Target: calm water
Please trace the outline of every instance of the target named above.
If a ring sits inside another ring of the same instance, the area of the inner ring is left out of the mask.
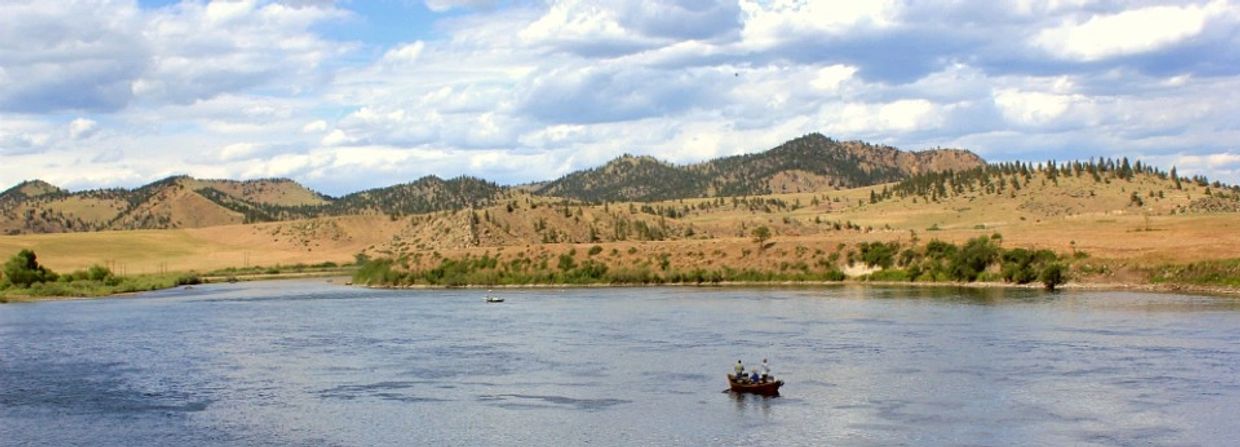
[[[859,288],[779,289],[640,288],[501,291],[508,303],[484,304],[481,291],[373,291],[307,281],[205,286],[128,298],[0,305],[0,444],[7,445],[781,445],[1234,445],[1240,434],[1240,302],[1221,298],[1123,293],[1061,293]],[[738,357],[755,364],[765,355],[787,383],[780,398],[724,394],[725,374]]]

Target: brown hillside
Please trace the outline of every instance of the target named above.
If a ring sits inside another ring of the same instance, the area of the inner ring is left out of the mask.
[[[238,199],[253,203],[260,204],[283,206],[312,206],[329,204],[328,200],[321,195],[292,180],[286,179],[265,179],[244,181],[224,180],[205,180],[186,178],[181,182],[195,191],[207,188],[212,188]]]
[[[24,181],[5,191],[0,193],[0,201],[9,200],[19,200],[25,198],[34,198],[46,195],[66,192],[60,188],[40,180],[29,180]]]
[[[242,214],[224,208],[200,195],[185,183],[175,182],[159,188],[145,201],[132,208],[117,218],[112,224],[113,229],[193,228],[244,223]]]

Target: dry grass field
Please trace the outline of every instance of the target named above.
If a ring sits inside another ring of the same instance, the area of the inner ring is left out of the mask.
[[[154,273],[162,271],[206,271],[230,267],[287,265],[299,263],[352,262],[355,255],[367,247],[385,241],[403,225],[403,221],[377,216],[353,216],[347,217],[248,225],[232,225],[187,229],[118,231],[7,236],[0,237],[0,253],[11,254],[23,248],[34,249],[41,263],[56,271],[70,271],[96,264],[113,266],[117,273],[133,274]]]
[[[1167,179],[1141,175],[1129,181],[1096,182],[1086,177],[1066,177],[1053,182],[1035,176],[1019,189],[997,194],[965,192],[931,200],[921,197],[895,197],[871,203],[871,195],[894,186],[890,184],[864,188],[743,198],[688,199],[663,202],[587,205],[518,193],[511,199],[487,208],[404,217],[357,216],[247,225],[227,225],[190,229],[0,236],[0,254],[32,247],[48,267],[63,271],[104,263],[130,274],[284,264],[352,261],[357,253],[404,259],[413,268],[429,268],[445,258],[488,255],[505,262],[521,258],[550,260],[571,250],[579,260],[592,259],[611,266],[654,266],[668,263],[679,269],[720,268],[780,270],[792,265],[837,266],[856,243],[877,241],[924,242],[935,239],[958,243],[976,237],[1000,233],[1004,247],[1046,248],[1065,255],[1083,252],[1088,263],[1108,266],[1106,274],[1077,275],[1078,280],[1102,282],[1144,281],[1148,270],[1161,265],[1240,258],[1240,212],[1195,212],[1193,201],[1207,196],[1206,187],[1186,182],[1179,190]],[[769,227],[773,237],[762,247],[749,235],[758,226]],[[1139,205],[1132,200],[1133,192],[1143,199]]]

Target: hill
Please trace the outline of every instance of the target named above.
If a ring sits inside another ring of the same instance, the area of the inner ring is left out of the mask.
[[[776,193],[819,191],[871,185],[901,180],[918,174],[951,170],[964,170],[984,165],[984,160],[969,151],[945,149],[911,152],[860,142],[839,142],[815,133],[792,140],[765,152],[727,157],[684,166],[675,166],[650,157],[623,156],[601,167],[572,173],[534,189],[537,194],[591,201],[646,201],[701,197],[762,195]]]
[[[528,193],[593,202],[666,200],[697,197],[746,196],[792,192],[822,191],[896,181],[921,173],[961,170],[983,165],[985,161],[971,152],[959,150],[937,150],[911,152],[859,142],[838,142],[817,134],[810,134],[761,153],[722,158],[686,166],[675,166],[650,157],[624,156],[598,168],[575,172],[554,181],[504,187],[482,179],[464,176],[446,180],[431,175],[411,182],[353,193],[336,199],[313,191],[289,179],[215,180],[174,176],[134,189],[111,189],[69,192],[39,180],[24,182],[0,194],[0,234],[14,234],[117,230],[195,228],[246,223],[271,222],[344,215],[378,215],[399,216],[484,207]]]
[[[446,180],[433,176],[427,176],[413,182],[363,191],[347,195],[332,203],[324,212],[333,215],[370,214],[380,214],[396,216],[425,213],[442,210],[475,207],[490,203],[502,195],[504,191],[499,185],[477,178],[464,176]]]
[[[65,191],[55,186],[40,180],[28,180],[20,183],[0,193],[0,203],[11,202],[16,202],[47,195],[63,194]]]
[[[132,190],[122,189],[93,190],[70,193],[40,181],[26,182],[0,195],[0,232],[7,234],[143,229],[193,228],[220,225],[305,218],[316,214],[315,210],[330,203],[330,199],[288,179],[263,179],[246,181],[218,180],[203,180],[177,175]]]
[[[999,164],[962,172],[918,174],[902,182],[835,191],[793,193],[746,197],[681,199],[667,201],[593,204],[528,196],[474,210],[437,213],[414,217],[388,241],[368,249],[369,255],[396,260],[392,268],[422,277],[447,269],[472,269],[469,278],[522,278],[553,281],[586,268],[639,282],[679,281],[688,278],[830,278],[837,270],[861,275],[874,270],[851,264],[861,258],[867,244],[881,243],[903,256],[919,256],[931,240],[959,244],[980,237],[996,240],[1003,247],[1053,251],[1072,267],[1074,282],[1145,284],[1155,281],[1176,282],[1167,272],[1206,270],[1215,263],[1226,264],[1240,252],[1240,188],[1180,177],[1146,166],[1124,167],[1122,160],[1060,165]],[[772,236],[766,243],[754,240],[754,229],[766,226]]]
[[[733,278],[798,280],[836,277],[837,272],[859,275],[874,271],[858,261],[874,242],[894,248],[892,253],[918,255],[934,240],[958,244],[980,237],[992,238],[1006,248],[1048,249],[1071,265],[1073,281],[1140,284],[1176,281],[1188,271],[1207,283],[1240,252],[1240,189],[1199,179],[1184,178],[1146,166],[1106,161],[1055,166],[1007,163],[958,172],[918,174],[900,182],[849,189],[739,197],[722,197],[594,204],[509,191],[486,204],[396,218],[379,214],[187,229],[127,231],[103,233],[11,236],[0,238],[0,253],[30,247],[56,269],[82,268],[93,263],[117,262],[147,271],[157,268],[206,270],[243,264],[346,262],[358,253],[392,260],[392,268],[431,275],[443,268],[483,269],[477,279],[520,272],[528,278],[552,281],[555,273],[591,275],[603,271],[639,282],[679,281],[688,278]],[[769,229],[770,238],[754,239],[755,228]]]

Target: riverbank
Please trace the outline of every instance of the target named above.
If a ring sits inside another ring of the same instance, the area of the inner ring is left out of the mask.
[[[933,288],[998,289],[1027,290],[1046,290],[1042,286],[1035,284],[1018,284],[998,282],[909,282],[887,281],[845,280],[841,281],[729,281],[714,283],[657,283],[635,284],[593,283],[551,283],[488,285],[437,285],[423,284],[401,285],[356,285],[364,288],[387,290],[431,290],[464,289],[480,290],[491,289],[511,290],[536,289],[640,288],[651,287],[739,288],[782,287],[792,288],[827,287],[910,287]],[[1240,298],[1240,288],[1173,284],[1093,283],[1068,283],[1058,287],[1057,290],[1074,291],[1124,291],[1158,293],[1186,293],[1223,296]]]
[[[555,283],[492,285],[439,285],[419,284],[392,286],[359,284],[358,287],[385,290],[435,290],[458,289],[485,290],[561,289],[672,287],[717,288],[757,288],[884,287],[951,288],[982,289],[1045,290],[1042,286],[1034,284],[1018,284],[998,282],[974,282],[970,283],[930,282],[870,281],[849,279],[842,281],[729,281],[714,283],[660,283],[638,284],[593,283],[577,284]],[[1240,288],[1233,287],[1174,284],[1100,283],[1084,283],[1074,282],[1058,286],[1059,291],[1119,291],[1157,293],[1183,293],[1240,298]],[[242,275],[229,282],[227,277],[203,277],[202,284],[325,278],[327,282],[343,286],[353,285],[345,271],[330,273],[326,272]],[[122,292],[103,295],[79,296],[44,296],[0,294],[0,303],[19,303],[45,301],[78,300],[137,296],[144,292],[170,289],[184,286],[171,286],[158,289]]]
[[[122,278],[118,284],[110,286],[105,284],[88,284],[84,287],[73,287],[74,283],[54,283],[40,284],[30,288],[12,288],[0,290],[0,303],[13,303],[43,301],[68,300],[131,296],[141,293],[204,284],[320,278],[329,278],[342,284],[350,283],[352,270],[347,268],[304,272],[258,273],[235,275],[206,275],[200,276],[191,273],[158,275],[150,275]],[[66,291],[76,291],[80,293],[63,293]]]

